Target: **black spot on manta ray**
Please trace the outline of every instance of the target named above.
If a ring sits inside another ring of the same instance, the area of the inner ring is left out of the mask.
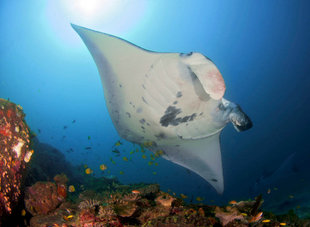
[[[161,132],[161,133],[155,135],[155,136],[158,140],[163,139],[167,138],[166,137],[166,135],[165,134]]]
[[[142,84],[142,86],[145,90],[146,89],[144,84]]]
[[[188,116],[176,118],[178,117],[176,116],[182,112],[181,109],[179,109],[173,106],[168,106],[167,110],[166,108],[165,114],[161,117],[160,122],[160,124],[165,127],[166,127],[169,125],[177,126],[178,125],[181,123],[183,123],[194,120],[197,115],[198,114],[194,113],[193,114]]]
[[[138,121],[142,124],[144,124],[145,123],[145,119],[143,118]]]
[[[139,113],[141,113],[143,111],[141,107],[140,107],[138,108],[137,108],[136,112]]]
[[[169,124],[174,125],[175,122],[174,122],[176,118],[176,116],[182,112],[181,109],[177,109],[176,107],[172,106],[168,106],[168,107],[165,112],[165,114],[161,117],[160,122],[162,126],[167,127]]]
[[[175,106],[178,102],[179,101],[174,101],[173,103]]]
[[[211,181],[216,182],[218,182],[218,180],[213,178],[212,177]]]
[[[122,87],[122,84],[119,84],[119,87]]]
[[[142,95],[142,99],[145,104],[149,104],[148,103]]]
[[[131,114],[128,112],[126,112],[126,115],[129,117],[127,118],[131,118]]]
[[[135,105],[131,102],[129,102],[130,105],[134,108],[135,108]]]
[[[178,91],[176,95],[177,99],[178,98],[182,97],[182,92],[180,91]]]

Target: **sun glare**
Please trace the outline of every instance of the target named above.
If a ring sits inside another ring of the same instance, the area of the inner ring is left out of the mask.
[[[115,14],[117,10],[120,6],[121,1],[119,0],[112,0],[114,1],[108,0],[63,0],[63,2],[64,10],[68,12],[70,17],[74,19],[78,18],[83,20],[84,21],[89,23],[101,19],[107,19],[112,16],[111,15]]]
[[[142,18],[146,11],[146,2],[139,0],[54,0],[48,2],[46,9],[46,14],[52,29],[58,37],[66,41],[66,40],[72,43],[72,36],[75,40],[80,42],[70,25],[71,23],[97,30],[102,30],[105,32],[115,34],[122,34],[122,33],[133,29]]]

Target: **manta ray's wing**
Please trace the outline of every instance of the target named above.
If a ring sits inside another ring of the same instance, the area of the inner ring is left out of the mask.
[[[166,159],[191,170],[199,175],[203,178],[215,188],[218,193],[222,193],[224,189],[224,185],[221,156],[219,138],[219,132],[213,135],[206,138],[195,140],[186,140],[180,145],[177,144],[175,145],[162,146],[161,149],[165,152],[163,157]]]
[[[147,141],[154,141],[157,146],[151,150],[163,148],[165,153],[164,158],[189,169],[197,173],[210,183],[220,194],[223,190],[223,179],[221,155],[219,141],[220,132],[227,122],[215,122],[212,115],[219,104],[225,88],[222,80],[218,80],[216,76],[208,76],[210,67],[201,68],[204,64],[200,61],[191,68],[191,61],[185,58],[180,58],[179,53],[158,53],[145,50],[117,37],[73,25],[73,27],[81,37],[91,53],[97,65],[102,81],[107,106],[112,120],[120,136],[130,141],[140,143]],[[213,89],[212,84],[220,84],[218,91]],[[209,80],[208,83],[201,83],[201,80]],[[194,75],[200,73],[204,75]],[[215,78],[215,83],[211,82]],[[212,67],[211,72],[215,71]]]

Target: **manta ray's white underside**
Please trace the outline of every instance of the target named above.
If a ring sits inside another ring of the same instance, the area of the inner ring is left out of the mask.
[[[247,129],[249,122],[243,122],[246,117],[238,106],[223,99],[225,88],[224,81],[219,71],[211,61],[200,53],[181,54],[177,53],[160,53],[148,51],[119,38],[74,25],[72,25],[84,42],[92,55],[98,68],[101,78],[107,106],[112,120],[120,136],[129,141],[141,144],[148,142],[153,145],[149,147],[151,151],[161,150],[165,151],[163,157],[175,163],[194,171],[210,183],[221,194],[224,188],[221,155],[219,140],[220,132],[229,121],[233,121],[235,128],[242,130]]]

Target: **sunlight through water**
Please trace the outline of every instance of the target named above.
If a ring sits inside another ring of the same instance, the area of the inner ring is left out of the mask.
[[[105,0],[57,0],[55,1],[49,1],[46,7],[46,14],[48,22],[50,25],[55,36],[55,38],[70,44],[80,44],[80,41],[74,33],[70,25],[70,23],[76,24],[96,30],[102,30],[108,33],[120,35],[133,30],[141,23],[141,19],[146,13],[146,1],[113,0],[115,1]]]

